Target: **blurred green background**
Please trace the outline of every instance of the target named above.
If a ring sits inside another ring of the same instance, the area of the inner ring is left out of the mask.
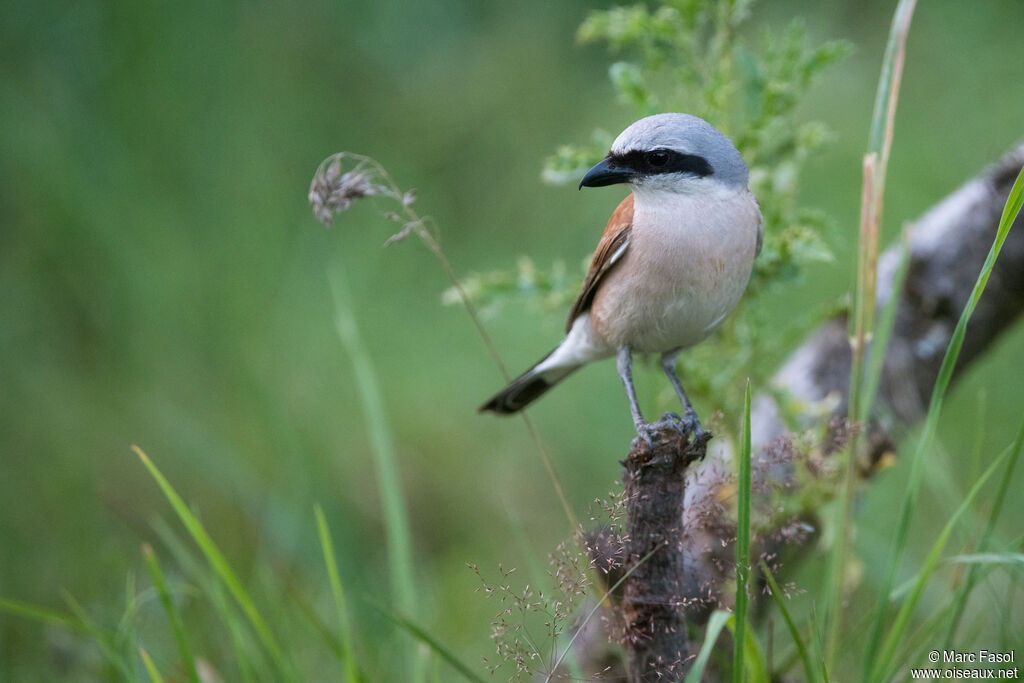
[[[428,253],[414,240],[381,249],[392,228],[368,205],[357,206],[327,231],[313,219],[305,199],[309,181],[320,159],[342,149],[375,156],[439,225],[441,243],[459,273],[512,268],[521,253],[544,265],[559,257],[573,266],[585,258],[622,191],[546,187],[539,178],[542,161],[560,143],[586,141],[595,126],[617,132],[634,118],[612,95],[603,48],[577,46],[573,33],[589,9],[611,4],[567,0],[301,3],[14,1],[5,4],[0,35],[0,595],[61,609],[65,589],[100,621],[117,623],[128,574],[144,574],[139,545],[156,541],[150,523],[170,510],[128,446],[141,445],[194,507],[246,579],[283,593],[280,576],[292,576],[309,596],[328,596],[311,512],[314,500],[323,504],[338,544],[342,576],[350,593],[389,603],[382,519],[368,438],[349,363],[335,333],[327,270],[343,264],[389,412],[413,534],[420,622],[472,665],[492,651],[488,627],[497,607],[474,591],[480,582],[464,565],[538,566],[568,532],[565,517],[521,422],[475,415],[475,409],[502,381],[463,310],[439,305],[447,281]],[[1024,89],[1019,37],[1024,5],[1017,0],[921,2],[911,31],[885,207],[885,240],[1024,135]],[[893,1],[822,3],[794,0],[757,4],[749,30],[805,16],[813,40],[848,38],[856,51],[818,83],[800,109],[831,126],[837,137],[803,177],[803,201],[831,213],[842,229],[826,237],[840,259],[765,303],[783,312],[826,303],[851,286],[862,153]],[[632,428],[617,376],[609,363],[581,372],[532,411],[577,512],[613,488]],[[956,502],[938,494],[963,482],[978,393],[986,391],[985,458],[1010,441],[1024,404],[1019,368],[1024,332],[1019,324],[962,380],[950,402],[915,532],[923,549]],[[92,646],[61,631],[0,614],[0,680],[90,680],[99,669]],[[512,372],[536,360],[559,340],[564,317],[513,304],[487,323]],[[884,547],[905,473],[900,466],[880,477],[861,503],[858,550],[868,563]],[[391,628],[356,598],[357,645],[374,680],[389,680]],[[1024,504],[1018,497],[1004,515],[1003,537],[1018,537]],[[298,657],[329,678],[327,654],[310,647]],[[663,386],[646,371],[638,380],[649,403]],[[197,649],[212,656],[216,640]]]

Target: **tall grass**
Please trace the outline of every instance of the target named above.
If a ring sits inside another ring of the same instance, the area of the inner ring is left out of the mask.
[[[184,669],[186,676],[191,683],[199,683],[199,677],[195,662],[195,657],[185,625],[171,595],[164,573],[152,548],[149,544],[143,544],[143,554],[153,585],[157,592],[160,602],[171,625],[181,664]],[[152,662],[147,661],[147,669],[151,667]]]
[[[190,627],[178,603],[181,596],[201,596],[222,621],[226,634],[217,645],[236,663],[238,678],[245,681],[298,680],[324,673],[300,671],[287,639],[290,622],[268,608],[267,602],[229,562],[205,526],[141,449],[134,449],[200,551],[198,558],[164,525],[156,527],[175,561],[197,586],[169,582],[157,553],[147,544],[142,553],[153,588],[139,591],[129,577],[124,614],[115,629],[106,628],[69,594],[65,599],[67,614],[0,598],[2,611],[84,635],[97,644],[110,676],[128,680],[201,680],[198,652],[208,647]],[[908,544],[909,530],[930,445],[941,420],[942,404],[968,322],[1022,201],[1022,176],[1018,176],[1003,214],[997,236],[944,359],[923,430],[913,455],[911,473],[901,508],[864,660],[864,681],[890,680],[902,652],[912,652],[917,642],[945,633],[946,644],[953,644],[970,596],[994,564],[1019,562],[1019,556],[990,547],[1024,443],[1024,424],[1012,445],[984,469],[944,527],[905,591],[891,589]],[[387,564],[394,609],[373,604],[385,619],[434,653],[437,666],[443,664],[464,679],[478,683],[484,679],[416,619],[418,606],[413,545],[389,424],[370,353],[359,332],[341,267],[329,274],[339,338],[353,366],[376,467],[388,552]],[[905,36],[914,1],[902,0],[896,14],[879,89],[865,169],[864,209],[856,302],[853,317],[854,362],[850,402],[851,420],[861,422],[869,415],[895,310],[895,296],[876,325],[874,309],[878,227]],[[733,681],[776,679],[765,660],[764,650],[749,616],[751,519],[750,384],[746,385],[738,471],[735,612],[714,611],[706,627],[704,642],[686,680],[698,682],[711,662],[715,645],[724,627],[733,630]],[[828,680],[847,621],[842,620],[843,572],[847,564],[855,478],[856,447],[848,455],[840,534],[832,567],[831,593],[826,596],[827,643],[823,646],[814,610],[802,629],[786,606],[783,593],[766,566],[762,569],[807,681]],[[957,559],[968,566],[966,578],[947,605],[915,634],[911,628],[924,591],[937,570],[955,525],[960,524],[987,483],[1006,466],[974,554]],[[360,629],[354,625],[325,514],[316,506],[315,518],[336,623],[324,623],[302,595],[293,604],[314,626],[324,648],[337,656],[346,681],[373,680],[360,666]],[[160,607],[171,632],[165,646],[177,654],[175,674],[140,635],[136,615],[149,602]],[[525,418],[571,523],[577,525],[529,418]],[[582,630],[561,644],[551,677]],[[427,678],[419,657],[415,665],[401,669],[417,679]],[[469,311],[503,373],[500,360],[470,306]],[[384,655],[402,659],[407,653],[388,649]],[[447,272],[453,274],[440,250],[436,252]],[[903,33],[895,44],[897,23]],[[596,615],[596,606],[583,621]]]
[[[131,448],[141,460],[171,505],[178,517],[200,549],[217,578],[233,597],[254,630],[273,664],[276,675],[283,681],[298,681],[294,668],[267,621],[262,615],[254,600],[198,518],[191,511],[164,476],[143,451],[137,445]]]
[[[784,595],[767,565],[762,558],[760,565],[764,577],[767,583],[772,598],[783,619],[804,669],[806,683],[815,683],[818,679],[817,675],[806,645],[787,607]]]
[[[1010,485],[1024,446],[1024,423],[1022,423],[1013,445],[1011,458],[1007,466],[1007,470],[1000,482],[999,488],[992,505],[985,528],[977,545],[977,553],[983,553],[988,550],[995,528],[996,523],[1002,511]],[[979,578],[981,563],[971,563],[965,580],[957,593],[953,615],[950,619],[945,644],[945,649],[952,649],[955,637],[969,597],[976,585]]]
[[[852,425],[861,425],[868,416],[861,411],[866,406],[863,391],[865,385],[874,386],[877,381],[865,381],[864,363],[874,330],[876,300],[878,240],[886,173],[892,143],[896,109],[905,57],[906,41],[916,0],[900,0],[893,17],[876,96],[867,151],[863,163],[860,233],[854,306],[851,316],[851,371],[848,400],[848,418]],[[844,484],[840,492],[838,534],[833,554],[827,616],[828,622],[825,656],[827,666],[833,666],[839,641],[840,621],[850,540],[852,508],[858,469],[859,447],[855,429],[846,450]],[[881,352],[874,356],[880,360],[871,370],[881,374]]]
[[[321,507],[317,504],[314,508],[318,533],[332,594],[335,604],[336,614],[340,631],[341,646],[345,676],[348,683],[357,683],[360,679],[358,672],[352,640],[352,628],[350,623],[346,599],[335,556],[334,548],[327,522]]]
[[[946,394],[966,333],[968,322],[981,297],[1006,238],[1024,202],[1024,169],[1022,169],[1012,187],[1000,219],[995,238],[946,350],[932,394],[922,430],[911,458],[911,470],[902,500],[878,601],[865,658],[865,668],[871,667],[877,654],[882,632],[888,618],[890,593],[901,560],[906,548],[908,533],[920,486],[926,457],[938,427]]]
[[[246,681],[295,681],[308,679],[310,674],[300,675],[290,651],[282,645],[282,635],[289,626],[282,613],[275,613],[275,619],[268,618],[197,516],[147,455],[139,447],[133,447],[198,549],[206,564],[205,569],[167,526],[159,522],[155,528],[177,562],[200,588],[199,592],[220,617],[229,634],[225,648],[237,666],[240,679]],[[137,645],[137,628],[132,622],[135,613],[145,601],[129,580],[125,615],[115,632],[103,627],[70,595],[64,595],[70,616],[16,601],[0,599],[0,610],[47,624],[58,625],[87,636],[94,642],[118,679],[126,681],[140,680],[136,670],[139,663],[153,682],[165,679],[144,645]],[[352,638],[354,631],[349,619],[346,600],[326,519],[321,509],[316,505],[314,513],[338,623],[335,630],[320,621],[301,594],[295,594],[292,603],[299,608],[301,616],[312,622],[325,650],[334,653],[341,660],[345,680],[351,683],[373,680],[360,670]],[[196,682],[210,678],[201,674],[199,660],[191,643],[192,635],[176,605],[173,593],[154,550],[145,544],[143,555],[153,583],[153,590],[170,625],[184,679]],[[370,602],[370,606],[427,647],[461,676],[472,683],[482,683],[483,679],[458,657],[413,621]],[[252,633],[260,649],[252,652]]]
[[[336,331],[346,354],[351,362],[370,440],[384,519],[392,596],[399,611],[408,618],[415,619],[417,613],[416,592],[413,567],[412,544],[404,495],[402,490],[391,430],[381,395],[373,361],[364,344],[353,311],[350,293],[342,266],[330,271],[329,277],[335,308]],[[415,657],[412,669],[412,680],[418,682],[423,680],[424,670],[419,657]]]
[[[1010,445],[1000,456],[996,458],[976,482],[943,528],[939,536],[932,546],[912,585],[911,592],[901,606],[888,631],[869,663],[869,673],[864,680],[868,683],[878,683],[891,679],[895,672],[890,670],[897,650],[908,632],[911,616],[920,599],[926,585],[937,565],[955,525],[963,514],[968,510],[985,483],[1010,455],[1018,453],[1018,449]],[[1020,428],[1024,429],[1024,422]]]

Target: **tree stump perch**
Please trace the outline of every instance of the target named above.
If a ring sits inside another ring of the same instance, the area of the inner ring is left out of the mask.
[[[684,553],[684,535],[683,520],[686,474],[689,465],[705,456],[711,433],[705,432],[695,439],[669,427],[654,434],[651,446],[640,438],[635,439],[623,464],[624,501],[626,505],[625,570],[633,570],[624,583],[622,610],[625,624],[624,643],[630,651],[629,680],[635,683],[643,681],[677,681],[682,679],[689,655],[688,638],[685,618]]]

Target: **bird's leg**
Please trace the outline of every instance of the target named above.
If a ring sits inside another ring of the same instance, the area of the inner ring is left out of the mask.
[[[676,414],[666,413],[665,418],[677,418],[684,431],[699,435],[703,431],[697,414],[689,398],[686,393],[676,372],[676,361],[679,354],[679,350],[663,353],[661,361],[663,369],[670,381],[676,393],[684,407],[684,415],[681,419]]]
[[[632,363],[631,352],[629,346],[622,346],[617,353],[617,369],[620,377],[625,387],[635,428],[639,436],[643,437],[649,446],[653,445],[649,432],[651,427],[644,419],[640,410],[637,399],[632,377]]]

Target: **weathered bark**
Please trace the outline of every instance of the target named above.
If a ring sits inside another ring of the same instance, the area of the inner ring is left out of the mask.
[[[944,353],[993,241],[1004,204],[1013,183],[1024,162],[1024,144],[1019,144],[1001,159],[932,208],[909,229],[910,258],[906,280],[901,291],[893,337],[886,356],[879,399],[903,424],[911,424],[924,414]],[[845,319],[837,319],[825,324],[791,356],[777,376],[777,382],[800,400],[819,401],[832,393],[841,399],[834,412],[845,415],[851,362]],[[1017,319],[1024,308],[1024,233],[1019,216],[991,275],[985,293],[974,312],[960,356],[958,372],[968,365]],[[885,251],[880,260],[877,298],[879,309],[889,302],[900,257],[898,246]]]
[[[624,498],[626,506],[625,568],[632,570],[625,582],[621,605],[624,619],[624,643],[630,651],[629,681],[681,681],[689,653],[686,625],[684,617],[684,537],[681,512],[684,504],[686,471],[691,463],[704,458],[711,435],[706,432],[695,440],[669,428],[656,433],[650,446],[641,438],[634,439],[631,451],[623,463]]]
[[[687,649],[682,618],[702,624],[713,605],[731,602],[724,590],[734,571],[731,558],[735,527],[730,515],[720,514],[723,487],[731,485],[728,449],[715,448],[681,480],[680,473],[696,457],[684,439],[658,441],[652,453],[635,446],[625,463],[630,537],[628,568],[658,543],[665,543],[665,552],[656,553],[628,579],[623,608],[627,621],[627,642],[633,648],[629,679],[638,681],[658,667],[678,662]],[[868,446],[880,452],[899,431],[923,416],[946,349],[994,238],[1010,188],[1024,161],[1024,144],[1019,144],[997,162],[932,208],[908,230],[909,261],[907,275],[900,292],[895,326],[884,363],[876,411],[868,435]],[[754,398],[751,425],[755,458],[753,489],[770,489],[774,481],[788,483],[796,451],[785,446],[791,428],[809,426],[846,415],[851,359],[846,318],[836,317],[815,330],[778,371],[773,383],[809,409],[797,425],[787,425],[774,398],[764,393]],[[1020,317],[1024,309],[1024,217],[1018,217],[971,320],[954,379]],[[893,246],[881,256],[876,300],[881,311],[893,295],[900,249]],[[763,536],[754,542],[771,551],[780,541]],[[666,678],[680,677],[677,665]]]

